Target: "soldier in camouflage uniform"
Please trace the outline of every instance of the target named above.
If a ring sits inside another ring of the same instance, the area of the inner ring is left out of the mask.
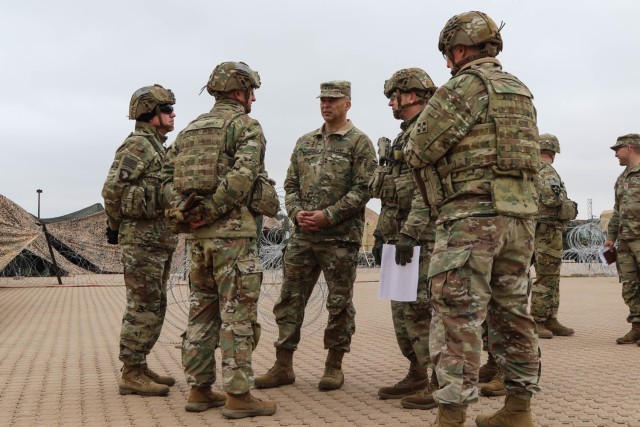
[[[630,134],[620,136],[612,147],[621,166],[626,167],[615,183],[615,198],[614,211],[608,226],[607,240],[603,245],[613,251],[615,241],[618,240],[617,259],[619,279],[622,284],[622,296],[629,309],[627,320],[632,326],[629,332],[615,341],[619,344],[640,344],[640,134]]]
[[[342,361],[344,353],[350,351],[351,337],[355,330],[355,310],[352,301],[359,249],[363,233],[365,205],[369,199],[368,184],[376,164],[375,152],[371,140],[347,119],[347,113],[351,106],[351,87],[348,81],[334,81],[321,84],[320,103],[321,113],[325,121],[322,127],[299,138],[294,149],[284,185],[287,212],[295,227],[284,256],[284,278],[280,296],[274,307],[274,313],[279,330],[279,338],[275,343],[277,360],[272,368],[265,374],[256,378],[256,387],[267,388],[293,383],[295,379],[292,363],[293,353],[297,348],[306,305],[319,276],[323,272],[328,288],[327,308],[329,317],[324,336],[324,347],[329,350],[324,373],[319,383],[319,389],[324,391],[338,389],[343,383]]]
[[[420,246],[420,277],[416,302],[390,301],[395,333],[401,352],[411,362],[407,376],[392,386],[383,387],[377,392],[380,399],[401,399],[401,405],[406,408],[430,409],[437,406],[430,393],[437,388],[437,378],[434,371],[432,375],[433,387],[429,387],[428,367],[433,367],[429,354],[429,333],[431,314],[427,284],[427,276],[430,257],[434,245],[435,227],[430,217],[430,211],[416,187],[412,171],[403,158],[403,149],[419,115],[436,88],[428,74],[420,68],[410,68],[397,71],[385,82],[384,91],[395,118],[402,120],[400,133],[392,143],[386,138],[379,139],[379,164],[370,183],[371,197],[381,198],[381,210],[374,234],[375,238],[373,253],[376,263],[380,264],[383,244],[395,244],[399,263],[405,264],[411,261],[414,246]]]
[[[259,75],[243,62],[223,62],[214,69],[206,86],[207,90],[216,100],[212,110],[199,116],[183,129],[170,149],[163,170],[163,190],[172,207],[165,212],[177,226],[186,225],[190,250],[190,308],[187,328],[183,343],[182,359],[187,382],[191,387],[185,409],[194,413],[225,404],[222,414],[229,418],[270,415],[276,412],[276,402],[262,401],[249,394],[253,383],[252,354],[260,335],[260,326],[257,321],[257,306],[262,278],[262,268],[258,257],[256,215],[247,205],[251,190],[264,166],[266,142],[260,123],[247,115],[255,99],[254,90],[260,86]],[[215,350],[219,342],[221,348],[223,385],[227,397],[211,389],[216,377]]]
[[[536,114],[530,90],[514,76],[502,71],[500,62],[494,57],[503,49],[500,30],[492,19],[482,12],[468,12],[452,17],[441,31],[438,48],[445,56],[453,78],[437,90],[418,119],[405,150],[405,158],[424,181],[429,204],[437,204],[436,241],[429,268],[430,287],[434,309],[443,323],[444,335],[433,337],[432,355],[441,349],[436,368],[441,388],[432,394],[440,407],[434,426],[464,426],[467,406],[478,399],[477,383],[482,347],[481,331],[483,320],[487,320],[490,351],[504,368],[508,393],[504,408],[492,415],[480,415],[475,419],[478,426],[533,425],[530,404],[532,394],[539,391],[539,358],[535,323],[528,312],[528,271],[534,247],[534,219],[538,202],[534,179],[540,168]]]
[[[167,304],[166,286],[169,275],[173,252],[177,244],[177,239],[169,229],[164,217],[160,197],[160,173],[166,151],[163,144],[167,139],[166,134],[174,129],[174,118],[173,107],[175,100],[173,93],[159,85],[140,88],[132,95],[129,111],[129,118],[136,121],[134,132],[129,135],[117,150],[102,191],[108,220],[107,235],[109,243],[121,245],[127,303],[122,322],[119,357],[124,365],[119,386],[120,394],[166,395],[175,381],[172,377],[157,375],[147,366],[146,358],[159,338],[165,315]]]
[[[530,311],[537,325],[539,338],[551,338],[555,335],[562,336],[569,336],[574,334],[574,330],[566,327],[558,322],[560,272],[562,261],[563,242],[562,237],[569,220],[575,219],[577,212],[576,203],[568,199],[564,184],[557,172],[552,166],[556,153],[560,154],[560,147],[558,139],[552,134],[542,134],[539,138],[542,162],[539,177],[540,195],[535,237],[535,257],[534,264],[536,275],[531,292],[531,306]]]

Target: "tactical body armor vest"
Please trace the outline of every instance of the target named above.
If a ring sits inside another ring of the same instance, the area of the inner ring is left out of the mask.
[[[537,195],[533,179],[540,169],[540,155],[536,122],[536,113],[532,101],[533,96],[525,85],[514,76],[499,70],[490,70],[477,66],[472,66],[459,74],[471,74],[481,78],[487,87],[488,97],[487,119],[485,123],[474,125],[464,138],[440,160],[435,164],[442,183],[445,201],[449,197],[455,195],[457,186],[470,180],[491,180],[494,207],[498,213],[509,215],[533,215],[537,209]]]
[[[227,142],[233,140],[233,129],[228,126],[239,114],[235,112],[224,112],[225,117],[220,117],[220,110],[215,116],[210,113],[203,114],[189,124],[183,132],[181,150],[175,159],[174,190],[185,195],[195,192],[200,195],[208,195],[214,193],[220,181],[220,177],[225,176],[233,165],[234,157],[228,154]]]

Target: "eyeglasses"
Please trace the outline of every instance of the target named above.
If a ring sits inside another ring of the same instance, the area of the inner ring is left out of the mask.
[[[172,105],[166,104],[162,105],[160,105],[159,108],[160,112],[168,114],[173,113],[174,109]]]

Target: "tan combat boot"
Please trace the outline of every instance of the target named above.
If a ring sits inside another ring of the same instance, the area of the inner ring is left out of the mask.
[[[492,380],[495,376],[498,369],[498,366],[491,352],[488,352],[488,360],[484,365],[480,367],[479,374],[479,383],[486,383]]]
[[[549,339],[553,338],[553,334],[550,330],[546,329],[545,324],[544,322],[535,321],[536,327],[537,327],[538,337],[541,339]]]
[[[187,403],[185,406],[185,410],[189,412],[201,412],[214,407],[218,407],[224,405],[226,401],[226,396],[225,394],[213,391],[210,385],[204,386],[192,386],[189,393]]]
[[[156,383],[166,385],[170,387],[175,385],[176,381],[173,377],[169,376],[162,376],[156,373],[149,368],[148,365],[144,365],[144,374],[151,379]]]
[[[432,393],[440,388],[435,371],[433,371],[429,385],[424,389],[416,394],[404,397],[401,401],[401,407],[408,409],[419,409],[426,410],[434,408],[437,406],[437,402],[433,398]]]
[[[339,389],[344,384],[344,375],[341,367],[342,365],[342,360],[345,352],[341,350],[329,349],[328,355],[325,364],[325,371],[319,383],[319,389],[322,391],[326,391]]]
[[[506,391],[504,383],[504,374],[501,367],[498,367],[496,374],[492,380],[481,387],[479,393],[484,396],[501,396],[506,395]]]
[[[466,416],[467,405],[440,405],[438,408],[438,414],[432,426],[433,427],[464,427]]]
[[[427,387],[429,380],[427,369],[420,366],[417,361],[412,361],[407,374],[404,378],[392,386],[379,388],[378,395],[380,399],[399,399],[410,395]]]
[[[571,336],[575,333],[574,329],[565,326],[559,323],[558,319],[549,317],[544,323],[544,327],[545,326],[547,330],[551,331],[553,335],[558,336]]]
[[[277,387],[283,385],[293,384],[295,381],[295,375],[292,364],[293,360],[293,351],[277,348],[276,351],[276,360],[273,367],[266,373],[255,378],[255,387],[261,389]]]
[[[640,338],[640,323],[635,321],[632,325],[632,329],[624,336],[617,339],[616,342],[619,344],[632,344],[637,342]]]
[[[144,367],[140,365],[133,366],[129,365],[124,365],[122,369],[122,375],[119,384],[119,393],[122,395],[137,394],[145,396],[166,396],[169,391],[169,387],[155,382],[144,374]]]
[[[221,411],[223,416],[233,419],[258,416],[267,416],[272,415],[276,412],[277,406],[274,401],[261,400],[251,395],[249,391],[239,395],[228,394],[224,409]]]
[[[492,414],[481,414],[476,417],[476,423],[477,427],[534,427],[530,405],[530,400],[526,399],[522,399],[512,395],[507,395],[503,408]]]

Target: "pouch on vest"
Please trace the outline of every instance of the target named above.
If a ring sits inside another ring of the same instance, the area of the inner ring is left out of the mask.
[[[540,154],[538,142],[538,133],[534,123],[526,120],[515,118],[494,117],[496,128],[497,165],[499,169],[503,171],[520,170],[530,171],[537,174],[540,170]]]
[[[402,210],[410,210],[414,191],[416,186],[413,177],[412,173],[407,173],[397,177],[395,180],[395,184],[398,206]]]
[[[382,189],[385,176],[390,172],[390,168],[387,166],[378,166],[375,171],[371,180],[369,184],[369,190],[371,198],[382,198]]]
[[[153,185],[145,185],[145,218],[150,219],[154,219],[158,217],[157,209],[159,208],[157,187]]]
[[[383,177],[380,198],[383,203],[390,204],[396,204],[396,184],[395,182],[396,178],[390,173]]]
[[[507,216],[526,217],[536,214],[538,210],[538,195],[534,181],[510,176],[504,176],[498,175],[493,178],[491,182],[491,189],[494,208],[498,214]]]
[[[275,217],[280,209],[280,203],[277,192],[275,188],[275,181],[269,178],[266,172],[263,172],[259,174],[249,195],[248,204],[249,209],[255,214],[268,216],[269,217]]]
[[[564,221],[570,220],[574,220],[577,216],[577,203],[568,199],[563,201],[559,208],[558,215],[558,219]]]
[[[131,218],[142,218],[146,216],[146,209],[145,190],[143,187],[135,186],[129,186],[123,194],[121,205],[121,209],[123,216]]]
[[[425,202],[430,207],[430,216],[436,219],[439,206],[441,205],[444,199],[444,192],[441,181],[436,169],[433,165],[427,165],[427,166],[418,170],[414,169],[414,180]]]

